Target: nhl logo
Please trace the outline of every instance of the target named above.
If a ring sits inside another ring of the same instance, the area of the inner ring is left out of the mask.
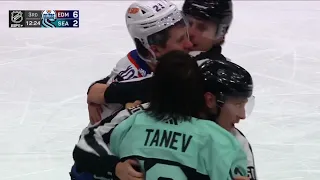
[[[23,15],[22,11],[12,11],[11,14],[11,21],[14,23],[21,23],[23,20]]]

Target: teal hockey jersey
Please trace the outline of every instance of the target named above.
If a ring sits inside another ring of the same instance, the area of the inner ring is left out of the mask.
[[[123,160],[131,158],[139,160],[140,164],[140,168],[145,174],[146,180],[192,180],[199,179],[204,180],[208,179],[215,180],[231,180],[235,177],[240,176],[247,176],[247,158],[240,144],[232,134],[211,121],[194,118],[189,121],[182,121],[180,122],[171,120],[165,121],[159,121],[148,115],[145,111],[141,111],[134,114],[117,126],[112,132],[110,142],[110,150],[117,156]]]

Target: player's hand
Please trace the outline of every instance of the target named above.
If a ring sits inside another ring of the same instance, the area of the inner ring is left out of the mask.
[[[127,109],[135,107],[141,104],[142,102],[139,100],[134,101],[136,102],[130,103],[126,103],[125,108]]]
[[[89,91],[87,95],[87,102],[90,102],[98,104],[104,104],[105,102],[104,94],[106,90],[108,87],[108,85],[107,84],[95,83],[95,84],[91,86]]]
[[[119,162],[116,166],[115,171],[116,176],[121,180],[143,180],[144,176],[143,173],[139,172],[136,171],[133,166],[139,167],[139,163],[137,161],[130,159],[127,160],[123,162]]]
[[[95,124],[95,123],[100,121],[101,120],[101,116],[102,110],[101,105],[96,104],[92,103],[88,103],[88,109],[90,122],[91,124]]]
[[[250,178],[249,177],[241,176],[237,176],[239,177],[235,177],[234,180],[250,180]]]

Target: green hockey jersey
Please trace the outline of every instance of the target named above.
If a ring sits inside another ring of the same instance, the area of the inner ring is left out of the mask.
[[[112,132],[110,142],[110,150],[117,156],[123,159],[137,159],[140,163],[140,170],[144,172],[147,180],[204,180],[208,179],[215,180],[230,180],[238,176],[247,176],[247,158],[239,143],[231,133],[222,128],[212,121],[194,118],[189,121],[177,121],[171,120],[163,121],[159,121],[150,116],[145,111],[141,111],[134,114],[117,126]]]

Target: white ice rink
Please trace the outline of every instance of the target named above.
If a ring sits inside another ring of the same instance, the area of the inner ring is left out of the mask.
[[[0,180],[69,180],[68,174],[72,161],[72,151],[81,131],[88,123],[88,116],[86,102],[86,92],[90,83],[100,78],[107,76],[119,58],[123,56],[134,47],[125,28],[124,15],[126,8],[130,2],[124,1],[65,2],[61,1],[51,2],[8,2],[0,1],[0,146]],[[251,1],[236,1],[234,6],[235,18],[224,47],[224,54],[249,70],[254,76],[256,104],[254,113],[239,125],[253,145],[259,180],[318,180],[320,176],[320,33],[320,1],[271,1],[267,2]],[[80,9],[80,29],[8,29],[8,11],[16,9],[36,10],[41,9]]]

